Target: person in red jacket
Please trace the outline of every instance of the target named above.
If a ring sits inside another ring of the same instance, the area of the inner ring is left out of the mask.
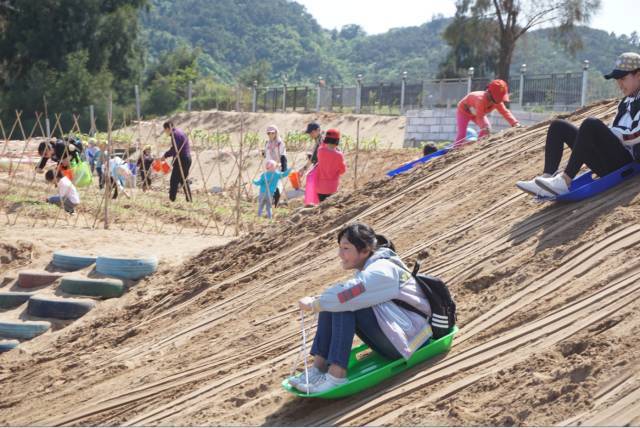
[[[506,107],[503,102],[509,102],[508,90],[508,86],[506,82],[502,80],[494,80],[490,82],[485,91],[475,91],[468,94],[458,103],[457,110],[457,134],[454,143],[454,148],[462,146],[468,143],[466,139],[467,128],[470,121],[476,123],[480,128],[479,138],[490,134],[491,130],[491,125],[487,117],[487,115],[496,108],[504,118],[512,127],[519,126],[519,122]]]
[[[340,132],[335,129],[329,129],[326,133],[323,142],[318,150],[318,160],[316,178],[316,189],[320,203],[337,191],[340,183],[340,176],[346,172],[346,167],[343,154],[338,148],[340,137]]]

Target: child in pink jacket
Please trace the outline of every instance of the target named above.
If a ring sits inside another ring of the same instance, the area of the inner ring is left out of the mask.
[[[497,109],[507,122],[513,127],[519,125],[518,121],[503,103],[509,101],[508,90],[508,86],[506,82],[502,80],[492,80],[485,91],[477,91],[471,92],[467,95],[458,103],[457,110],[457,134],[454,143],[454,149],[469,143],[466,139],[467,128],[470,121],[475,122],[480,128],[479,138],[490,134],[491,130],[491,125],[487,117],[490,112]]]
[[[346,167],[343,154],[338,150],[338,146],[340,138],[340,132],[335,129],[330,129],[326,132],[324,140],[318,151],[318,163],[316,167],[316,190],[320,203],[337,191],[340,183],[340,176],[346,172]]]

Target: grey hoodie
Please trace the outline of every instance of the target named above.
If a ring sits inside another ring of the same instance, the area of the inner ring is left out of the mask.
[[[315,311],[339,312],[354,311],[370,307],[373,309],[380,328],[402,356],[407,359],[424,343],[432,336],[431,326],[423,316],[407,310],[393,303],[393,299],[401,300],[430,316],[431,310],[429,303],[416,283],[409,270],[395,253],[387,248],[380,248],[365,263],[363,270],[357,271],[354,277],[348,281],[331,286],[315,299],[313,305]]]

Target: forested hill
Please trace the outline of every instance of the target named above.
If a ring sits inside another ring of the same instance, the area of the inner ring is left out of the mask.
[[[323,30],[301,4],[285,0],[179,0],[152,0],[149,12],[141,12],[151,60],[171,51],[181,44],[190,45],[203,50],[199,60],[201,71],[209,72],[226,81],[230,81],[240,74],[262,73],[272,78],[286,73],[292,81],[299,81],[320,74],[332,80],[339,80],[348,69],[340,63],[331,48],[333,44],[329,33]]]
[[[212,75],[229,83],[239,76],[248,82],[256,78],[262,81],[279,82],[285,73],[290,82],[310,82],[322,75],[328,82],[353,81],[355,75],[362,73],[369,79],[378,80],[396,79],[405,70],[413,77],[432,77],[436,74],[449,49],[440,36],[450,19],[425,17],[425,25],[395,29],[381,35],[366,35],[358,25],[347,26],[339,30],[324,30],[302,5],[290,0],[215,0],[152,0],[150,9],[141,15],[151,61],[183,44],[198,47],[201,51],[198,61],[201,72]],[[527,63],[530,73],[559,72],[579,69],[583,59],[589,59],[595,70],[605,72],[619,53],[639,49],[640,45],[637,38],[610,34],[604,31],[582,27],[578,30],[583,39],[584,48],[573,54],[554,42],[550,30],[534,31],[522,38],[514,55],[513,71],[518,72],[521,63]]]

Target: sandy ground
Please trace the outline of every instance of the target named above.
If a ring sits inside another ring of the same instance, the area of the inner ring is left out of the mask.
[[[433,162],[394,180],[373,180],[355,192],[343,191],[317,209],[301,209],[269,230],[250,234],[221,247],[208,248],[178,265],[162,265],[159,273],[133,286],[123,298],[101,302],[96,310],[68,326],[41,336],[0,357],[0,425],[501,425],[640,425],[639,341],[640,327],[640,242],[638,178],[598,197],[575,204],[541,204],[515,189],[514,182],[540,173],[547,122],[527,129],[511,130]],[[426,259],[423,270],[441,277],[450,285],[458,304],[461,329],[450,352],[353,397],[331,402],[298,399],[282,391],[280,381],[290,373],[301,343],[296,300],[348,276],[337,263],[335,238],[338,229],[351,220],[365,221],[393,240],[405,260]],[[577,124],[589,115],[611,120],[617,106],[612,102],[594,105],[569,117]],[[12,251],[2,246],[13,270],[30,263],[28,245]],[[38,244],[29,230],[23,236]]]
[[[140,190],[128,190],[133,198],[122,197],[110,202],[110,211],[116,215],[110,220],[116,227],[154,232],[173,230],[184,225],[211,234],[229,234],[234,232],[228,225],[234,224],[239,166],[241,162],[243,190],[241,194],[242,223],[239,228],[244,231],[256,230],[253,224],[256,215],[258,187],[252,183],[264,170],[264,159],[261,154],[264,135],[254,138],[241,151],[235,138],[239,138],[239,129],[225,127],[224,132],[232,133],[231,140],[214,143],[201,133],[202,128],[190,128],[193,124],[212,127],[220,125],[221,115],[224,123],[237,121],[242,115],[230,113],[203,112],[198,114],[194,113],[181,118],[185,130],[191,132],[193,162],[189,176],[195,204],[190,207],[184,203],[184,197],[179,194],[177,203],[172,204],[168,201],[169,175],[152,172],[152,191],[144,193]],[[44,182],[43,176],[34,172],[33,165],[40,159],[33,156],[40,140],[36,138],[26,142],[11,140],[4,143],[0,152],[0,200],[7,214],[7,221],[12,224],[51,225],[46,220],[44,201],[55,190]],[[358,187],[369,181],[383,179],[387,170],[420,156],[418,149],[384,148],[381,138],[375,145],[362,139],[362,145],[357,150],[353,140],[341,145],[349,169],[342,179],[341,188],[347,191]],[[91,186],[78,189],[82,200],[81,213],[74,219],[55,217],[54,223],[78,224],[84,227],[102,227],[103,204],[96,175]],[[295,126],[301,120],[313,120],[297,114],[245,114],[247,128],[258,128],[267,120],[277,120]],[[307,152],[313,148],[310,142],[305,144],[292,143],[287,150],[288,164],[293,170],[300,169],[307,162]],[[294,192],[288,179],[282,179],[284,208],[275,215],[287,215],[291,210],[303,205],[302,192]],[[403,122],[401,117],[362,116],[359,120],[365,123],[373,122],[380,132],[386,133]],[[153,154],[159,157],[168,147],[169,137],[141,132],[141,145],[151,144]],[[135,141],[117,143],[115,149],[135,148]],[[115,131],[114,140],[119,141],[120,131]],[[332,118],[336,121],[336,115],[324,115]],[[161,126],[161,120],[151,123]],[[11,176],[5,175],[7,171],[13,171]]]
[[[381,146],[385,148],[403,148],[406,120],[404,116],[361,115],[330,113],[323,112],[306,114],[300,113],[245,113],[213,111],[209,111],[186,113],[181,113],[169,119],[178,127],[187,131],[202,130],[210,133],[231,134],[237,139],[240,133],[257,133],[262,137],[266,137],[266,128],[271,125],[276,125],[283,137],[289,132],[302,134],[305,130],[308,123],[314,121],[319,123],[323,130],[334,128],[339,129],[343,137],[347,136],[355,142],[358,132],[358,121],[361,141],[377,138]],[[121,132],[141,135],[143,139],[151,141],[161,136],[162,126],[166,118],[155,120],[143,120],[140,125],[123,128]]]
[[[52,251],[78,252],[82,254],[121,257],[132,257],[150,255],[154,255],[164,264],[171,266],[176,266],[196,255],[205,248],[230,242],[230,238],[210,236],[204,236],[186,231],[181,234],[179,240],[170,235],[159,235],[140,233],[133,231],[76,228],[61,224],[54,228],[34,228],[18,225],[9,227],[0,223],[1,240],[5,245],[10,242],[15,243],[17,247],[24,246],[33,248],[29,259],[30,264],[46,266],[50,260]],[[0,273],[6,273],[4,262]]]

